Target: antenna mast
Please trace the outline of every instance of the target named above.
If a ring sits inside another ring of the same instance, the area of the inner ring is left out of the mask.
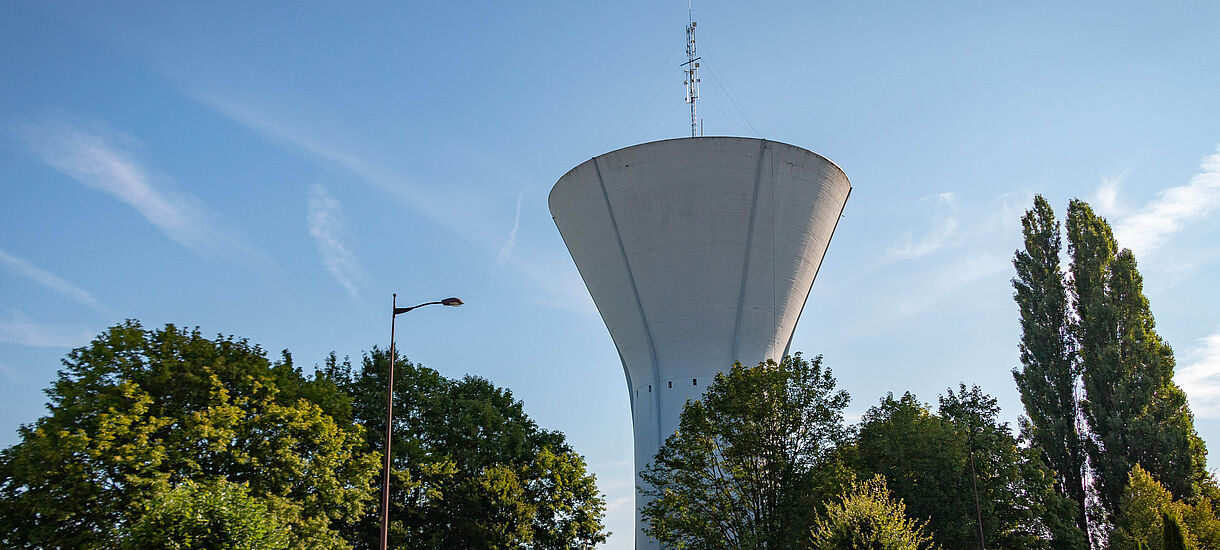
[[[685,67],[687,89],[686,102],[690,104],[691,132],[692,137],[696,137],[698,133],[698,128],[696,110],[696,101],[699,95],[699,84],[700,80],[698,74],[699,62],[701,58],[696,55],[695,27],[697,23],[693,21],[693,15],[689,0],[688,1],[688,26],[686,30],[686,52],[689,60],[681,65]]]

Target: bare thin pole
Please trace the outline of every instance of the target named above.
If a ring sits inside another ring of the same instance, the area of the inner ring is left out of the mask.
[[[978,493],[977,484],[977,476],[975,472],[974,453],[974,436],[981,427],[971,432],[970,443],[970,459],[972,478],[972,482],[976,512],[976,519],[979,533],[981,550],[985,550],[985,544],[983,528],[981,520],[981,510]]]
[[[385,440],[384,457],[381,496],[381,509],[380,550],[388,550],[389,491],[391,458],[392,414],[394,383],[394,366],[396,353],[394,340],[396,316],[398,312],[396,304],[396,292],[392,299],[392,313],[390,355],[387,386]]]

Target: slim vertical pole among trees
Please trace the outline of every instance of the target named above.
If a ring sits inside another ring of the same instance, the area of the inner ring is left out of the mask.
[[[463,300],[452,296],[438,301],[427,302],[410,307],[398,308],[396,304],[396,293],[393,293],[390,356],[387,386],[384,464],[381,497],[382,495],[381,510],[382,510],[380,540],[379,550],[387,550],[388,546],[389,485],[390,477],[392,432],[394,379],[394,368],[396,352],[394,339],[396,316],[424,306],[439,305],[454,307],[463,305]]]
[[[396,304],[396,292],[392,299],[392,310],[390,356],[387,385],[385,439],[383,474],[381,493],[381,511],[380,550],[387,550],[388,544],[389,488],[391,455],[392,416],[392,409],[394,385],[394,365],[396,353],[394,339],[396,315],[399,313]]]
[[[974,446],[973,442],[975,434],[983,428],[975,428],[971,433],[969,443],[969,450],[972,478],[972,484],[974,496],[974,500],[976,509],[976,519],[979,533],[981,550],[985,550],[985,544],[983,528],[981,520],[981,510],[977,487],[977,477],[975,469],[974,452]]]

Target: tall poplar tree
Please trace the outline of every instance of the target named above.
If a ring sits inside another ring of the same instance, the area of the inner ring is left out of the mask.
[[[1076,316],[1072,329],[1078,344],[1086,397],[1081,406],[1092,434],[1086,445],[1103,508],[1114,514],[1133,465],[1140,464],[1178,498],[1193,498],[1209,478],[1205,468],[1205,446],[1193,428],[1193,418],[1182,390],[1172,380],[1174,365],[1172,349],[1159,337],[1133,254],[1128,249],[1119,250],[1109,225],[1081,200],[1070,202],[1067,222],[1072,278],[1071,290]]]
[[[1016,252],[1013,262],[1017,275],[1012,281],[1015,291],[1014,298],[1019,306],[1022,332],[1020,355],[1022,367],[1013,371],[1028,420],[1023,419],[1022,429],[1054,472],[1058,490],[1074,502],[1077,509],[1076,522],[1081,531],[1089,533],[1085,509],[1085,456],[1084,440],[1077,428],[1079,405],[1075,392],[1078,376],[1073,344],[1069,328],[1069,313],[1066,286],[1060,266],[1061,234],[1051,206],[1041,195],[1035,197],[1033,208],[1025,212],[1022,221],[1025,248]]]

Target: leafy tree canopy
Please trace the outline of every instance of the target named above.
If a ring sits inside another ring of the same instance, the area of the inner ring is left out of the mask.
[[[245,486],[222,480],[202,485],[188,480],[173,489],[156,493],[143,506],[143,514],[121,536],[124,550],[286,550],[290,548],[291,537],[288,523],[281,518],[269,500],[251,496]]]
[[[118,546],[124,528],[138,523],[148,503],[158,498],[193,500],[170,489],[192,480],[240,483],[251,497],[276,503],[278,515],[288,522],[293,548],[341,548],[347,546],[334,527],[356,518],[370,500],[369,485],[377,466],[377,455],[363,451],[365,434],[359,425],[335,422],[331,415],[345,400],[330,387],[305,378],[285,351],[282,361],[270,362],[259,347],[232,337],[204,338],[198,330],[188,331],[169,325],[159,330],[145,330],[137,321],[128,321],[110,329],[68,355],[57,380],[49,390],[49,414],[19,429],[20,442],[0,453],[0,540],[5,548],[112,548]]]
[[[476,376],[453,381],[431,369],[411,363],[400,356],[396,360],[391,495],[391,546],[397,548],[591,548],[608,537],[602,522],[605,504],[581,456],[572,450],[561,433],[540,429],[510,392]],[[351,397],[349,420],[366,426],[369,445],[380,452],[384,449],[385,399],[389,353],[375,348],[357,368],[331,355],[321,370],[321,378]],[[353,528],[357,548],[374,548],[378,542],[379,512],[376,504],[365,508],[364,516]]]
[[[935,543],[946,548],[969,548],[978,546],[980,514],[987,548],[1084,548],[1083,534],[1073,524],[1073,505],[1054,489],[1054,478],[1036,453],[1018,446],[1007,425],[999,422],[997,402],[978,388],[961,386],[957,392],[951,390],[941,398],[938,415],[908,393],[897,399],[891,394],[864,414],[856,442],[857,467],[863,478],[880,473],[893,494],[907,504],[907,514],[926,522]],[[972,496],[976,478],[981,512],[976,512]],[[976,471],[971,475],[971,453]]]
[[[663,544],[683,548],[793,548],[806,544],[818,505],[839,492],[852,478],[833,450],[846,436],[841,410],[850,402],[846,391],[835,391],[835,379],[819,357],[807,362],[799,353],[777,363],[772,360],[750,367],[736,364],[726,373],[717,374],[701,400],[686,403],[677,433],[670,436],[641,477],[647,485],[640,490],[651,499],[641,512],[648,524],[644,531]]]
[[[1115,519],[1114,529],[1110,536],[1110,547],[1116,550],[1133,550],[1143,547],[1150,550],[1201,549],[1220,548],[1220,520],[1215,516],[1210,499],[1198,499],[1195,504],[1174,499],[1173,494],[1147,471],[1137,464],[1128,475],[1128,481],[1120,500],[1119,511]]]
[[[816,518],[812,534],[811,550],[930,550],[935,548],[920,522],[908,517],[904,502],[893,499],[882,476],[878,475],[863,483],[853,482],[849,491],[827,506],[826,513]]]

